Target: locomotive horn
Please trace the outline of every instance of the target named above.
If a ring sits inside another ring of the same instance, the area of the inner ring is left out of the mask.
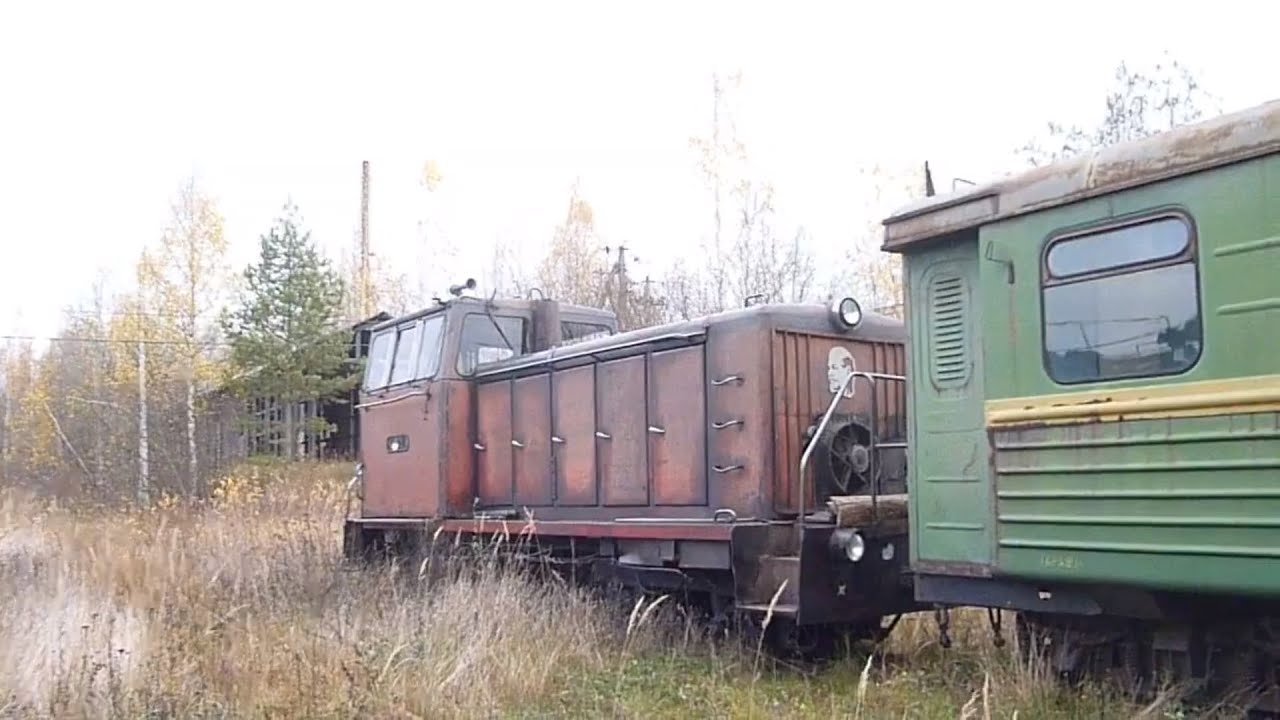
[[[472,278],[468,278],[465,283],[452,285],[449,288],[449,293],[456,297],[460,296],[464,290],[473,290],[476,286],[476,281]]]

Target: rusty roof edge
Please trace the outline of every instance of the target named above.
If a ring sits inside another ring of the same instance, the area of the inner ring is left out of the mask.
[[[901,207],[882,222],[886,229],[882,250],[899,249],[928,238],[1006,218],[1175,177],[1280,151],[1280,99],[1144,138],[1100,148],[1092,152],[1000,178],[986,184],[948,194],[919,199]],[[994,210],[989,214],[957,221],[945,211],[994,196]],[[937,214],[941,216],[936,227],[926,222],[910,223],[913,227],[896,238],[892,227]]]

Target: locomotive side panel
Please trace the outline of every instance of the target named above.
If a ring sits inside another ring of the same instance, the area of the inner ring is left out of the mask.
[[[706,349],[705,389],[707,446],[706,470],[709,481],[709,499],[712,507],[731,509],[741,517],[766,517],[771,515],[772,487],[774,468],[772,404],[774,379],[771,374],[772,353],[769,342],[769,328],[763,322],[715,326],[709,331]]]
[[[597,432],[596,441],[602,503],[607,506],[646,506],[650,502],[646,413],[646,359],[643,355],[600,363],[597,372],[596,395]]]
[[[553,481],[551,463],[551,385],[549,373],[514,379],[513,390],[512,452],[513,458],[514,501],[517,506],[541,507],[551,505],[553,500]]]
[[[481,506],[494,507],[509,507],[513,500],[512,465],[511,380],[479,384],[476,389],[477,433],[476,495]]]
[[[475,481],[476,453],[473,447],[473,426],[475,411],[473,389],[469,382],[450,380],[439,383],[444,406],[443,421],[445,425],[444,443],[440,449],[439,471],[445,480],[443,516],[453,516],[470,512],[475,495]]]
[[[556,504],[562,506],[596,506],[598,501],[597,486],[595,388],[596,364],[592,364],[555,372],[552,377],[553,401],[553,446],[556,492]]]
[[[649,360],[650,372],[648,394],[649,465],[652,476],[654,505],[677,506],[703,505],[707,504],[704,345],[690,347],[654,353]]]

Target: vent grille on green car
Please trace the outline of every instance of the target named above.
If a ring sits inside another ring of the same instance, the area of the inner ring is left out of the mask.
[[[940,274],[933,277],[928,288],[931,373],[934,384],[941,388],[962,386],[968,383],[971,365],[968,338],[968,295],[965,277],[954,274]]]

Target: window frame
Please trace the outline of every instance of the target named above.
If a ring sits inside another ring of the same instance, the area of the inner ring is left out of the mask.
[[[1048,235],[1043,242],[1039,258],[1039,280],[1037,292],[1039,301],[1040,351],[1043,372],[1054,385],[1071,386],[1117,382],[1137,379],[1168,378],[1184,375],[1198,366],[1204,355],[1205,346],[1203,301],[1198,228],[1191,213],[1181,206],[1163,206],[1103,221],[1057,230]],[[1051,372],[1050,353],[1047,344],[1048,328],[1045,296],[1046,290],[1056,287],[1079,284],[1177,266],[1189,264],[1193,270],[1196,315],[1200,328],[1197,354],[1193,361],[1181,369],[1172,372],[1138,373],[1072,380],[1060,380]],[[1054,247],[1070,241],[1116,231],[1170,218],[1181,220],[1187,231],[1187,243],[1180,252],[1150,260],[1142,260],[1062,277],[1054,276],[1049,267],[1048,256]]]
[[[370,333],[369,348],[365,356],[366,368],[361,383],[361,389],[366,392],[375,392],[386,389],[389,385],[396,347],[398,343],[398,330],[395,326]],[[380,383],[376,385],[370,385],[370,369],[368,364],[371,360],[376,342],[379,338],[389,336],[391,341],[390,358]]]
[[[583,338],[609,337],[615,335],[617,330],[601,321],[569,319],[560,321],[561,328],[562,344],[568,345],[587,341]],[[570,339],[563,339],[565,336],[565,329],[566,325],[599,328],[590,333]]]
[[[461,364],[464,354],[467,322],[474,317],[478,317],[487,324],[490,319],[489,314],[484,312],[470,312],[462,316],[459,325],[459,331],[457,335],[457,344],[454,361],[454,371],[460,377],[467,378],[472,377],[481,363],[477,362],[470,372],[464,372]],[[518,314],[508,314],[492,313],[492,319],[497,321],[512,320],[520,322],[520,334],[518,339],[519,348],[513,357],[519,357],[529,354],[529,335],[531,328],[530,317]],[[507,340],[517,340],[508,336]]]
[[[380,384],[373,386],[368,384],[369,380],[367,368],[361,380],[360,388],[363,392],[376,393],[411,384],[415,382],[432,379],[440,373],[447,334],[447,318],[445,313],[435,313],[391,325],[369,334],[369,350],[364,358],[367,365],[371,356],[375,339],[389,336],[391,340],[390,360]],[[410,328],[416,329],[415,346],[411,358],[413,368],[409,378],[393,382],[397,365],[396,361],[403,333]],[[422,342],[427,324],[438,320],[441,327],[434,372],[427,376],[422,373],[423,366]]]
[[[412,321],[399,324],[395,327],[396,339],[392,354],[390,370],[385,388],[393,388],[413,382],[416,378],[419,361],[421,336],[423,328],[422,318],[418,318]],[[413,346],[408,359],[412,365],[407,378],[397,380],[396,377],[402,340],[407,331],[414,331]]]
[[[442,312],[426,316],[420,319],[419,339],[419,346],[415,356],[414,381],[421,381],[433,379],[439,374],[443,365],[443,357],[448,337],[448,321],[446,313]],[[431,374],[423,374],[423,361],[422,342],[425,338],[428,323],[438,321],[440,328],[438,332],[438,341],[434,361],[435,366]]]

